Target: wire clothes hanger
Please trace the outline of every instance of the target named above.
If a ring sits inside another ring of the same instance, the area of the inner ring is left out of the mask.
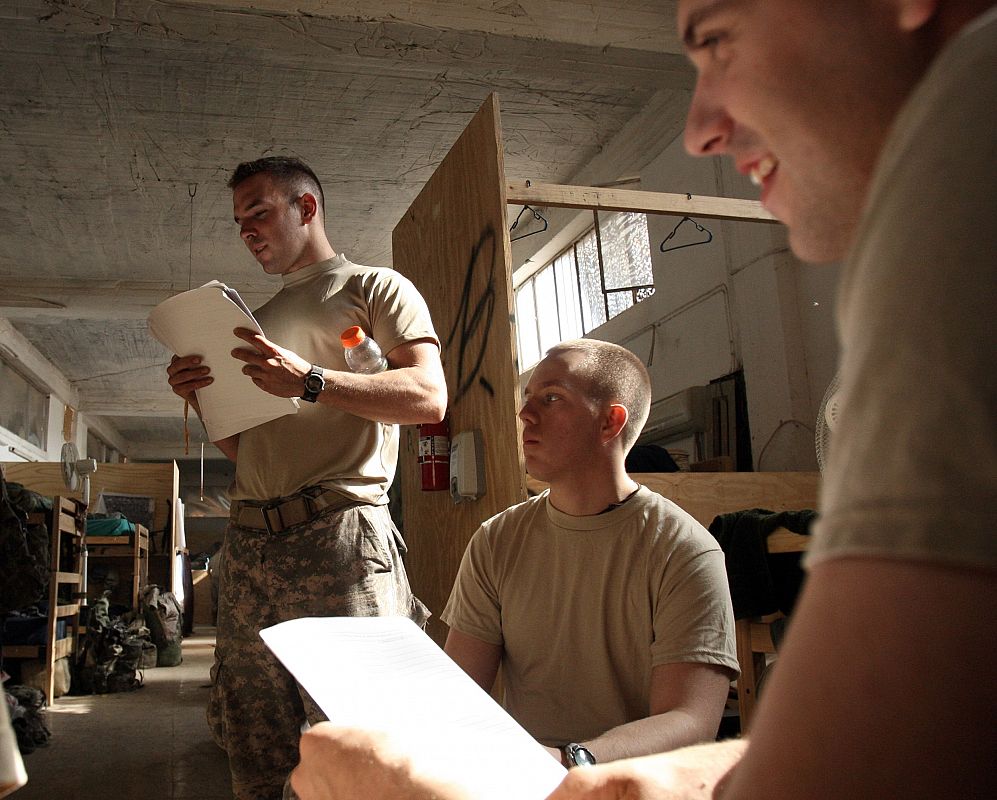
[[[660,247],[660,251],[664,253],[688,247],[710,243],[713,237],[712,232],[688,216],[683,216],[673,229],[661,243]],[[681,226],[687,221],[693,224],[698,231],[706,234],[707,238],[703,240],[691,242],[679,245],[674,245],[666,248],[666,243],[675,236]]]
[[[543,222],[543,228],[511,238],[510,241],[516,241],[538,233],[546,231],[548,227],[548,221],[537,211],[528,205],[524,205],[517,217],[509,229],[510,233],[517,227],[524,212],[528,210],[532,212],[534,219],[538,220]]]

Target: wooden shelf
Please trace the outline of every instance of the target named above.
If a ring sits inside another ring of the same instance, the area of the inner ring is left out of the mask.
[[[54,496],[52,510],[30,514],[31,521],[45,524],[49,531],[51,545],[49,598],[45,645],[8,645],[3,647],[4,659],[43,660],[46,679],[44,691],[49,706],[54,702],[54,681],[55,663],[58,659],[72,656],[76,652],[80,631],[78,591],[82,583],[81,566],[82,543],[85,527],[86,507],[80,500],[66,496]],[[65,622],[65,632],[60,635],[59,621]]]
[[[149,532],[143,525],[135,525],[135,530],[125,535],[109,536],[86,536],[85,541],[90,566],[88,571],[92,577],[95,573],[94,566],[100,563],[110,561],[119,566],[128,576],[122,582],[128,581],[130,586],[129,602],[133,610],[138,610],[142,591],[148,583],[149,563]]]
[[[67,657],[74,653],[76,649],[76,642],[74,638],[70,637],[66,637],[55,641],[54,646],[54,660]]]
[[[34,659],[39,657],[44,654],[44,646],[34,645],[4,645],[2,651],[4,658],[17,659]]]

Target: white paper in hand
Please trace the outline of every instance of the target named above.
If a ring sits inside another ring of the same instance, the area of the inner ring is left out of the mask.
[[[4,797],[26,784],[27,776],[19,750],[15,733],[9,721],[8,707],[4,696],[3,708],[0,708],[0,797]]]
[[[251,346],[232,333],[237,326],[264,333],[236,291],[216,280],[202,286],[176,295],[155,306],[149,316],[148,325],[153,336],[177,355],[201,355],[215,382],[196,391],[202,418],[209,440],[217,441],[298,410],[297,400],[272,395],[260,389],[241,370],[245,363],[230,356],[234,348]]]
[[[410,757],[420,772],[463,787],[477,800],[543,800],[564,778],[565,769],[524,729],[445,654],[441,648],[415,624],[405,617],[331,617],[296,619],[260,631],[265,642],[334,724],[390,733]]]

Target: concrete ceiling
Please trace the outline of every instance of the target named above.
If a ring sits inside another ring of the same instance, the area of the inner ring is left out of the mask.
[[[657,126],[679,126],[692,76],[675,33],[674,2],[623,0],[524,2],[513,0],[366,0],[360,3],[317,0],[5,0],[0,3],[0,208],[7,223],[0,227],[0,315],[67,379],[80,409],[132,459],[177,457],[182,439],[181,404],[164,381],[168,354],[146,331],[148,310],[172,294],[216,278],[237,287],[252,307],[269,298],[277,285],[263,275],[238,238],[225,181],[236,163],[266,154],[295,154],[311,164],[324,182],[332,246],[361,263],[391,264],[391,230],[488,93],[498,91],[503,113],[507,178],[569,183],[627,125],[639,131],[641,109],[655,108]]]

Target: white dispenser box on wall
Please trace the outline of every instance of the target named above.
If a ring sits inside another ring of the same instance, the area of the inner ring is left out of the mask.
[[[482,432],[476,429],[456,434],[452,440],[450,450],[450,484],[451,494],[455,503],[469,501],[479,498],[485,494],[485,482]]]

